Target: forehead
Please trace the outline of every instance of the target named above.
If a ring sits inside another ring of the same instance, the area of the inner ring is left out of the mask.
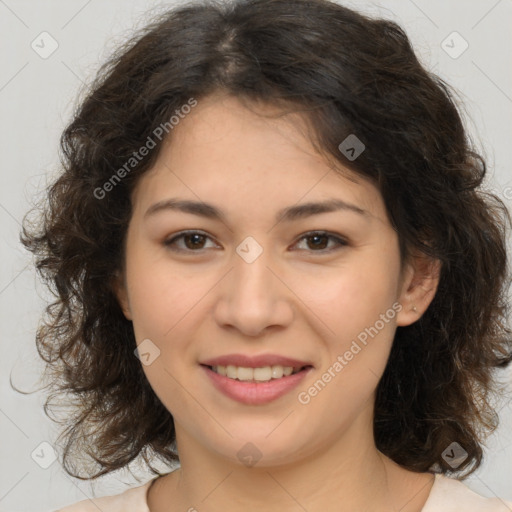
[[[378,218],[387,216],[380,193],[374,185],[340,164],[335,166],[315,150],[309,138],[305,119],[298,113],[282,114],[282,110],[267,104],[251,104],[250,110],[234,96],[216,95],[200,100],[195,108],[180,120],[165,140],[155,164],[139,181],[134,196],[136,204],[146,208],[152,203],[164,200],[171,195],[201,201],[214,202],[227,210],[248,210],[255,214],[261,209],[277,211],[291,204],[336,198],[355,204]]]

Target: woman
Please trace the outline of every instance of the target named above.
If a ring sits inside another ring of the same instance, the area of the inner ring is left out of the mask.
[[[504,243],[508,214],[498,198],[480,191],[486,163],[469,145],[461,119],[445,83],[421,67],[404,32],[391,21],[374,20],[327,0],[252,0],[227,4],[197,3],[176,8],[146,28],[105,65],[62,137],[64,171],[49,191],[49,202],[38,232],[25,227],[22,242],[38,256],[38,269],[59,294],[36,341],[51,373],[52,399],[63,394],[79,399],[63,433],[65,471],[79,478],[78,464],[93,478],[125,467],[140,454],[158,477],[116,496],[64,506],[63,511],[263,510],[439,512],[453,510],[512,511],[512,503],[481,497],[449,475],[466,476],[482,464],[482,440],[496,425],[488,395],[497,388],[493,371],[512,360],[512,347],[506,322],[507,257]],[[180,467],[162,475],[150,465],[150,456]],[[77,455],[80,450],[100,465],[93,470]]]

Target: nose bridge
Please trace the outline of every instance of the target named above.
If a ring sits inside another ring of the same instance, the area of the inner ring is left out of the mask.
[[[270,307],[269,302],[273,302],[274,285],[273,281],[274,277],[268,267],[272,265],[271,260],[271,250],[264,248],[251,237],[247,238],[236,249],[236,255],[232,255],[235,259],[232,279],[233,279],[231,290],[231,299],[238,304],[236,306],[240,311],[240,308],[257,311]]]
[[[256,244],[254,240],[246,240],[237,247],[233,260],[234,267],[227,277],[227,281],[222,289],[220,301],[216,310],[217,321],[222,324],[233,326],[247,334],[253,336],[258,334],[270,325],[285,324],[291,320],[291,311],[284,295],[285,292],[279,281],[270,269],[274,266],[272,262],[272,251]]]
[[[240,255],[244,247],[241,243],[235,257],[235,267],[233,273],[233,285],[232,292],[241,299],[249,299],[254,304],[260,301],[267,301],[271,298],[273,285],[272,281],[274,277],[268,267],[271,266],[270,250],[262,250],[259,255],[254,253],[254,249],[250,248],[248,255],[252,257],[246,258],[244,254]]]

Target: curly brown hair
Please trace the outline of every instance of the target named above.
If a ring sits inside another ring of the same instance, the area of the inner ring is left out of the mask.
[[[324,155],[377,184],[399,237],[402,259],[417,250],[442,262],[438,291],[422,319],[407,327],[398,327],[385,372],[377,387],[373,429],[377,448],[401,466],[420,473],[435,467],[443,473],[455,472],[440,455],[455,440],[469,453],[456,472],[470,474],[482,463],[482,442],[499,423],[490,399],[498,384],[493,370],[512,361],[511,329],[507,326],[509,273],[505,241],[511,217],[499,197],[482,189],[486,168],[485,159],[472,146],[449,85],[420,64],[404,31],[395,22],[370,18],[328,0],[237,0],[222,4],[211,1],[183,4],[160,15],[118,49],[101,68],[60,139],[62,171],[45,193],[44,204],[33,207],[38,219],[31,222],[27,213],[20,238],[25,247],[35,254],[37,270],[55,296],[36,335],[37,350],[45,362],[51,390],[44,407],[47,416],[54,406],[69,405],[59,441],[64,440],[63,468],[76,478],[91,479],[126,466],[140,455],[156,475],[151,460],[154,456],[168,463],[178,461],[173,418],[152,389],[134,352],[136,345],[132,323],[124,317],[112,285],[123,269],[125,236],[132,212],[131,195],[140,177],[153,165],[165,138],[152,137],[155,147],[128,170],[125,164],[163,125],[172,136],[169,119],[193,97],[198,101],[215,92],[224,91],[254,106],[258,101],[303,112],[310,124],[312,142]],[[355,134],[367,147],[357,160],[349,161],[337,146],[350,134]],[[99,465],[94,472],[87,468],[84,453]],[[89,470],[85,478],[75,467]]]

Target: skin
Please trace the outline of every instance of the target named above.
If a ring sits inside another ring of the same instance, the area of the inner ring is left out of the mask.
[[[314,149],[305,133],[305,125],[299,114],[263,118],[245,107],[234,97],[217,94],[202,100],[172,131],[153,168],[141,177],[133,194],[133,212],[127,234],[124,271],[115,288],[125,316],[132,321],[137,343],[149,338],[161,353],[143,368],[151,386],[174,418],[181,469],[157,480],[147,494],[151,512],[197,509],[203,511],[322,511],[420,511],[434,482],[432,474],[406,471],[376,449],[373,434],[373,407],[376,387],[385,368],[396,328],[416,322],[433,299],[439,279],[439,263],[418,256],[401,263],[397,234],[391,226],[381,194],[375,186],[344,168],[344,176]],[[245,405],[229,399],[214,388],[198,362],[231,352],[252,355],[274,353],[310,362],[315,367],[295,390],[267,405]],[[352,341],[398,302],[402,308],[307,405],[298,402],[297,393],[308,389],[351,345]],[[331,198],[339,198],[366,211],[365,215],[346,210],[318,214],[289,222],[275,222],[276,212],[284,207]],[[224,211],[224,221],[167,209],[145,217],[145,212],[155,203],[172,197],[211,203]],[[239,257],[235,248],[250,235],[264,250],[251,264]],[[245,466],[236,453],[249,441],[261,452],[261,459],[252,467]],[[183,230],[199,230],[206,238],[177,240],[173,249],[164,243]],[[339,246],[334,239],[312,240],[303,236],[322,229],[347,241]],[[268,115],[279,112],[267,104],[252,109]]]

